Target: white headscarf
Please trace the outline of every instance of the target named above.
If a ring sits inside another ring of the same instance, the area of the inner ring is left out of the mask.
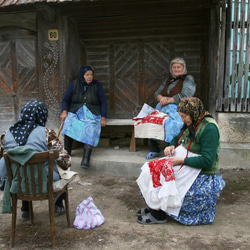
[[[174,63],[178,63],[182,65],[183,67],[183,72],[182,76],[183,75],[187,74],[187,70],[186,63],[184,59],[180,57],[175,57],[177,58],[172,59],[170,65],[170,70],[171,76],[175,78],[175,76],[173,74],[171,68],[172,70],[172,66]]]

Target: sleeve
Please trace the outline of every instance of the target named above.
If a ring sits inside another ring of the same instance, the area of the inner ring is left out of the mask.
[[[74,81],[72,81],[69,86],[64,96],[62,101],[61,106],[62,111],[64,110],[68,110],[68,108],[71,102],[72,95],[74,83]]]
[[[63,144],[58,137],[53,129],[49,130],[51,129],[46,128],[45,133],[46,131],[46,137],[47,145],[49,150],[58,150],[59,152],[59,156],[56,162],[63,170],[67,170],[70,166],[71,168],[71,157],[68,153],[64,148]]]
[[[202,133],[200,138],[201,152],[201,156],[195,157],[185,158],[184,163],[184,164],[192,167],[195,168],[206,170],[210,169],[213,165],[216,158],[218,145],[219,143],[220,138],[219,131],[216,125],[212,123],[211,123],[206,126],[206,127]]]
[[[107,103],[105,94],[102,86],[101,83],[98,82],[97,87],[98,85],[98,97],[101,104],[101,117],[105,117],[106,119],[107,115]]]
[[[157,102],[157,97],[161,92],[163,90],[168,79],[168,78],[163,81],[163,82],[154,94],[154,97]]]
[[[179,103],[181,98],[186,97],[190,97],[194,96],[194,95],[196,91],[196,84],[195,84],[193,76],[189,75],[185,78],[185,79],[183,83],[183,85],[182,89],[180,93],[174,96],[173,97],[175,101],[175,102],[178,106]]]

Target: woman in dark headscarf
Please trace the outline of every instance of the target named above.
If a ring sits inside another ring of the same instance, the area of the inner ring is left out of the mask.
[[[94,70],[89,66],[83,66],[80,70],[79,79],[72,81],[66,92],[62,101],[62,112],[60,116],[62,122],[64,122],[62,133],[64,136],[64,146],[70,155],[71,153],[73,139],[84,144],[83,156],[81,163],[81,167],[85,168],[89,168],[90,159],[92,148],[97,146],[99,141],[101,129],[101,127],[106,126],[107,106],[106,98],[102,86],[98,81],[94,79]]]
[[[193,97],[186,97],[181,99],[179,104],[177,110],[183,121],[185,123],[181,131],[171,142],[169,146],[165,148],[164,152],[167,157],[166,159],[171,160],[174,168],[178,170],[184,166],[188,166],[194,169],[200,170],[198,175],[185,195],[178,215],[168,214],[173,218],[183,224],[188,225],[194,225],[207,224],[214,221],[216,208],[216,203],[221,191],[224,187],[225,183],[219,172],[219,162],[218,153],[220,149],[220,135],[218,125],[209,112],[205,110],[203,105],[200,99]],[[150,206],[138,211],[138,222],[143,224],[162,223],[166,222],[166,212],[161,210],[161,207],[151,209]],[[175,150],[177,151],[178,147],[182,147],[185,148],[185,154],[175,157]],[[189,156],[189,152],[196,153],[195,157]]]
[[[31,100],[22,108],[20,120],[9,128],[5,135],[4,140],[4,150],[8,151],[10,149],[14,148],[18,146],[26,146],[38,152],[47,151],[48,149],[48,144],[46,136],[46,130],[45,126],[47,121],[48,115],[48,110],[45,104],[41,102],[35,100]],[[3,190],[4,186],[4,183],[8,175],[5,164],[4,157],[0,158],[0,186]],[[24,221],[29,219],[29,215],[28,208],[29,210],[28,202],[23,201],[21,211],[21,220]],[[55,215],[59,215],[65,212],[60,196],[56,203],[55,208]],[[54,168],[53,181],[56,181],[60,179],[59,174],[55,164]]]

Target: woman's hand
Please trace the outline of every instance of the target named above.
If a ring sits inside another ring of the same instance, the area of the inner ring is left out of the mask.
[[[103,117],[101,119],[101,127],[105,127],[106,125],[106,119],[107,118]]]
[[[173,163],[173,166],[177,165],[181,165],[184,164],[184,159],[186,158],[173,157],[169,157],[169,159],[171,159]]]
[[[175,101],[173,97],[168,97],[160,95],[159,96],[158,94],[157,99],[160,103],[161,107],[162,107],[169,104],[174,103],[175,103]]]
[[[160,103],[161,107],[165,106],[165,105],[169,104],[169,98],[167,97],[162,96],[160,99]]]
[[[164,153],[166,156],[173,155],[175,151],[175,146],[169,146],[164,149]]]
[[[63,110],[60,116],[61,122],[62,124],[64,122],[67,117],[67,111],[65,110]]]

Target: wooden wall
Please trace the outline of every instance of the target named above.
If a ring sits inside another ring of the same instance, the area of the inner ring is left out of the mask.
[[[197,93],[207,107],[209,98],[208,63],[208,49],[211,6],[210,1],[121,1],[98,1],[68,6],[67,11],[61,10],[63,15],[70,15],[77,25],[82,47],[81,62],[95,67],[95,77],[103,84],[109,105],[109,117],[131,118],[136,105],[141,105],[145,102],[152,106],[156,104],[153,98],[153,94],[159,86],[169,75],[169,63],[174,56],[182,56],[186,61],[189,74],[193,75],[197,84]]]
[[[25,101],[33,97],[43,100],[49,108],[50,116],[50,127],[59,127],[60,104],[63,96],[70,82],[77,77],[81,65],[88,64],[95,68],[95,76],[103,85],[108,101],[109,106],[108,113],[109,117],[122,118],[132,118],[134,109],[145,102],[153,106],[156,104],[153,98],[153,94],[159,86],[169,75],[169,61],[176,56],[182,56],[186,61],[189,74],[193,75],[197,84],[197,93],[207,107],[211,85],[208,78],[209,38],[212,2],[218,2],[207,0],[136,0],[106,0],[89,1],[66,2],[47,4],[26,5],[5,8],[8,18],[4,18],[0,26],[0,36],[5,37],[1,31],[10,24],[17,27],[19,31],[26,30],[27,35],[34,37],[34,62],[34,71],[33,80],[33,84],[25,86],[35,86],[35,90],[22,93]],[[5,119],[5,124],[12,124],[19,114],[23,102],[15,102],[19,105],[9,104],[6,100],[15,95],[14,91],[9,91],[7,85],[11,89],[15,77],[11,80],[1,80],[1,101],[10,113],[9,118],[3,112],[0,116]],[[48,41],[48,29],[59,29],[59,40],[55,42]],[[2,60],[2,71],[5,67]],[[13,54],[11,51],[9,56],[13,58]],[[14,15],[16,22],[12,21]],[[18,93],[19,98],[22,94]],[[3,100],[3,96],[7,98]]]

